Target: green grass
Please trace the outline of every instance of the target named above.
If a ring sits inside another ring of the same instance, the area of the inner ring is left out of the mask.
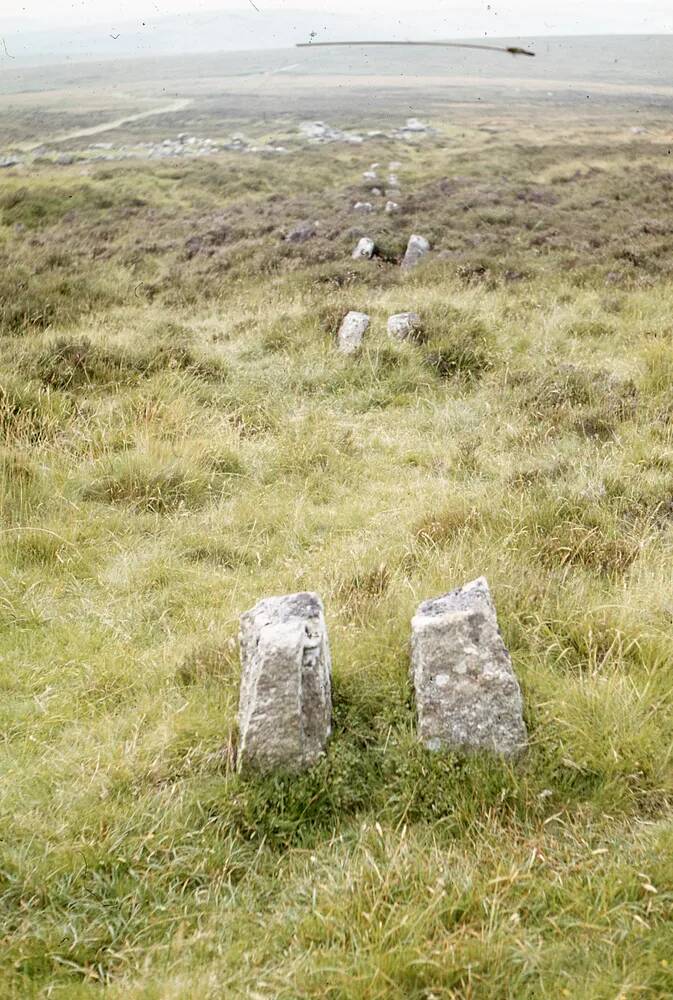
[[[474,135],[414,147],[317,148],[285,158],[191,164],[110,166],[83,181],[76,168],[3,176],[0,204],[0,773],[0,995],[9,997],[216,998],[419,1000],[477,998],[655,998],[673,995],[673,617],[670,582],[673,553],[673,241],[666,221],[672,187],[659,150],[645,145],[636,157],[579,127],[561,142],[546,134],[522,147],[516,133],[474,156]],[[409,621],[418,602],[483,574],[488,577],[524,694],[531,748],[518,763],[423,750],[416,741],[408,671]],[[334,734],[324,759],[304,776],[243,780],[235,773],[238,615],[263,595],[315,588],[325,599],[334,663]],[[361,173],[373,160],[402,159],[403,212],[364,219],[350,212]],[[365,309],[373,320],[360,356],[344,358],[335,351],[336,329],[348,309]],[[426,234],[437,248],[431,262],[406,275],[395,263],[410,231]],[[404,309],[421,313],[424,336],[403,345],[387,340],[385,318]],[[359,229],[371,231],[386,249],[386,260],[360,264],[349,259]],[[283,232],[302,217],[321,220],[319,235],[301,246],[283,242]],[[194,234],[204,238],[196,254],[185,245]]]

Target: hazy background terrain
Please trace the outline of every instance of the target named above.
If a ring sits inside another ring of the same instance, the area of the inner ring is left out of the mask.
[[[669,4],[654,0],[638,3],[609,3],[605,0],[589,5],[576,0],[545,3],[517,0],[507,3],[438,3],[430,8],[412,9],[400,0],[377,6],[357,4],[352,0],[338,0],[323,9],[310,0],[215,3],[211,0],[188,4],[183,0],[145,0],[137,4],[112,0],[82,0],[74,5],[61,0],[5,0],[0,17],[0,34],[6,47],[0,47],[0,67],[9,57],[20,61],[82,59],[289,47],[298,42],[375,38],[398,39],[431,39],[513,37],[536,43],[548,36],[608,34],[648,34],[673,32],[673,13]]]

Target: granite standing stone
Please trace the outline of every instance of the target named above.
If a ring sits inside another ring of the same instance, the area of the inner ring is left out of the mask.
[[[352,259],[372,259],[375,251],[375,244],[373,240],[364,236],[359,241],[352,254]]]
[[[495,609],[486,580],[481,578],[461,588],[421,604],[412,621],[411,667],[416,701],[419,737],[428,749],[451,748],[469,750],[485,749],[507,756],[520,752],[526,744],[526,729],[522,714],[522,696],[509,654],[501,638]]]
[[[422,328],[422,319],[417,313],[411,312],[392,315],[388,318],[387,325],[387,330],[390,337],[397,340],[405,340],[418,335]]]
[[[240,647],[242,667],[239,709],[239,731],[238,768],[244,772],[301,771],[315,763],[323,752],[331,731],[331,665],[329,645],[322,601],[316,593],[299,593],[264,599],[242,615],[240,621]]]
[[[417,265],[421,259],[427,255],[430,250],[430,243],[424,237],[417,235],[412,235],[409,239],[405,255],[402,262],[402,268],[411,268]]]
[[[364,335],[369,326],[370,320],[369,315],[356,311],[352,311],[347,314],[342,323],[338,335],[338,348],[342,353],[351,354],[358,350],[361,346]]]

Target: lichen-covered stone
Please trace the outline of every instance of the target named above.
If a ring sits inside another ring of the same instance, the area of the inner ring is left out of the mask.
[[[331,665],[329,645],[322,601],[316,593],[298,593],[264,599],[242,615],[240,621],[240,648],[242,668],[239,709],[239,734],[238,765],[240,770],[265,773],[277,770],[300,771],[313,765],[323,752],[331,730]]]
[[[387,330],[390,337],[397,340],[403,340],[417,336],[420,332],[422,328],[422,323],[421,318],[416,312],[409,312],[392,315],[388,318],[387,325]]]
[[[370,259],[373,257],[375,250],[375,244],[373,240],[364,236],[359,241],[352,254],[352,259]]]
[[[430,250],[430,242],[422,236],[413,234],[409,239],[406,251],[402,263],[402,267],[407,269],[415,266],[427,255]]]
[[[415,691],[419,737],[428,749],[452,748],[473,750],[484,749],[511,756],[521,751],[526,744],[526,729],[522,714],[522,697],[509,654],[503,642],[498,626],[496,612],[486,580],[482,577],[468,585],[420,605],[412,621],[412,677]]]
[[[351,311],[346,316],[342,322],[338,335],[338,348],[341,353],[351,354],[358,350],[361,346],[364,335],[369,326],[370,319],[367,314],[355,311]]]

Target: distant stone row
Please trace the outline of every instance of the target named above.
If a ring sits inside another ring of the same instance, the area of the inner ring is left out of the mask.
[[[338,332],[338,350],[345,354],[353,354],[359,350],[370,324],[370,318],[368,314],[351,310],[344,318]],[[392,315],[388,318],[387,325],[388,336],[392,339],[401,341],[418,336],[422,330],[422,319],[416,312],[406,312]]]
[[[402,268],[409,269],[415,266],[430,252],[430,243],[425,237],[414,234],[409,238],[404,257],[401,264]],[[351,255],[353,259],[371,259],[375,256],[377,249],[375,241],[368,237],[362,237]]]
[[[510,757],[523,751],[527,737],[520,688],[498,627],[496,612],[486,580],[482,578],[443,596],[421,603],[411,623],[411,677],[415,695],[418,735],[427,749],[485,750]],[[323,604],[317,593],[301,593],[264,599],[240,617],[241,685],[240,689],[238,769],[244,772],[300,771],[313,766],[325,750],[332,729],[331,658]]]
[[[336,142],[343,142],[351,144],[360,145],[368,139],[399,139],[408,140],[419,136],[436,134],[435,129],[415,118],[408,118],[403,126],[394,129],[390,131],[379,130],[371,130],[364,134],[353,133],[334,128],[323,121],[310,121],[302,122],[299,127],[300,132],[313,144],[318,144]]]

